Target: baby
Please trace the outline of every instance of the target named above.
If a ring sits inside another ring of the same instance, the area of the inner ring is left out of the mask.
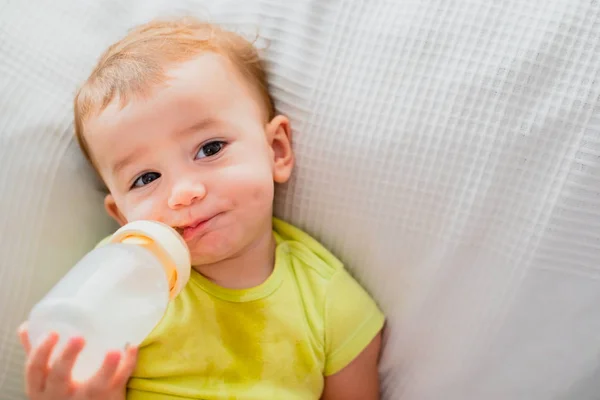
[[[137,28],[107,50],[75,98],[75,129],[81,148],[109,189],[104,202],[107,212],[120,224],[142,219],[161,221],[177,229],[191,249],[193,271],[188,285],[170,305],[164,318],[139,348],[110,352],[96,375],[86,382],[71,381],[71,369],[85,338],[72,338],[51,365],[48,359],[58,340],[54,333],[32,350],[24,328],[19,334],[28,354],[26,377],[28,395],[34,400],[93,399],[111,400],[206,399],[321,399],[366,400],[379,398],[378,361],[384,317],[376,305],[333,255],[303,231],[273,217],[274,184],[288,181],[294,165],[289,119],[276,114],[268,90],[264,66],[254,46],[239,35],[197,20],[186,18],[152,22]]]

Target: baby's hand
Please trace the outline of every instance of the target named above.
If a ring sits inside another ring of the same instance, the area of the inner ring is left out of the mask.
[[[49,363],[50,356],[58,341],[58,335],[54,333],[50,334],[37,348],[32,349],[26,327],[22,326],[19,330],[19,336],[22,344],[27,354],[27,360],[25,372],[27,394],[31,400],[125,400],[126,384],[135,367],[137,355],[137,348],[127,348],[123,358],[120,352],[109,352],[106,356],[102,365],[96,374],[85,382],[72,381],[71,372],[77,357],[84,347],[84,340],[80,338],[71,338],[62,352],[50,366]]]

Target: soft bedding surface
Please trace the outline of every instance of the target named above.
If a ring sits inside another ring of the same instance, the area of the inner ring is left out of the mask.
[[[103,214],[100,188],[72,141],[71,104],[76,85],[85,78],[102,49],[134,24],[158,15],[192,12],[252,35],[259,32],[270,69],[276,106],[292,120],[298,164],[293,181],[277,193],[277,214],[307,230],[335,252],[378,301],[389,320],[381,369],[385,400],[500,400],[595,399],[600,391],[600,152],[599,98],[600,94],[600,3],[588,0],[510,1],[327,0],[286,2],[271,0],[199,1],[33,0],[2,2],[0,10],[0,399],[22,399],[22,355],[14,332],[30,308],[75,261],[114,227]]]

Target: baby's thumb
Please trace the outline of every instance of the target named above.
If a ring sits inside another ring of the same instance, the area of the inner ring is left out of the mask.
[[[137,361],[138,352],[138,348],[134,346],[128,346],[125,350],[125,355],[121,362],[121,363],[115,377],[115,386],[125,386],[130,377],[133,373],[135,369]]]
[[[31,344],[29,338],[27,327],[27,322],[24,322],[24,323],[20,325],[17,332],[21,343],[27,355],[29,355],[29,354],[31,350]]]

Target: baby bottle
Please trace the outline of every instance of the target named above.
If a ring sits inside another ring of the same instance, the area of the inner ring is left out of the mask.
[[[109,243],[96,248],[80,260],[48,293],[30,312],[28,323],[29,338],[33,346],[37,346],[52,332],[59,334],[59,341],[51,357],[51,362],[62,350],[69,339],[78,336],[85,338],[85,346],[79,355],[73,370],[73,380],[84,380],[92,376],[100,367],[108,351],[122,350],[128,345],[139,345],[163,317],[169,301],[176,297],[186,284],[190,275],[191,264],[189,251],[181,236],[169,226],[154,221],[136,221],[123,226],[110,237]]]

